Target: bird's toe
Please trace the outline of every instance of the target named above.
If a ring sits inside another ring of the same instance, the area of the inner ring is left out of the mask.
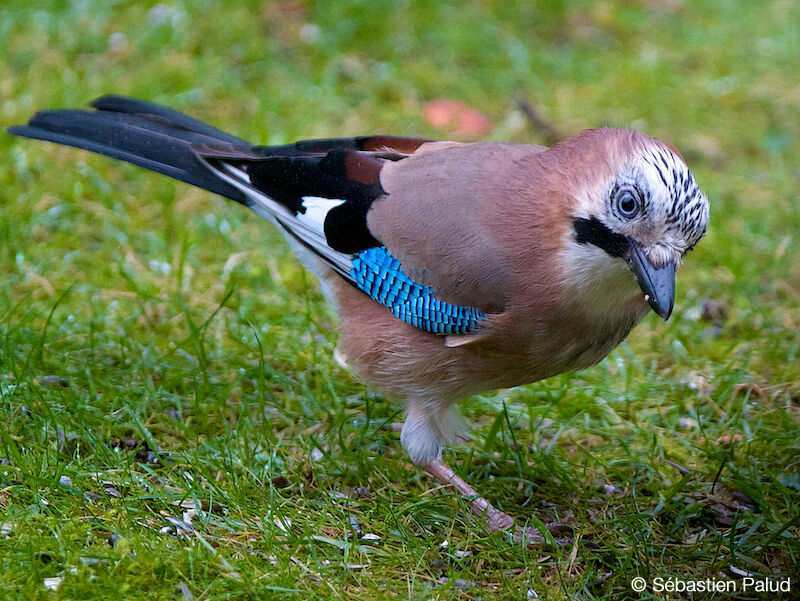
[[[489,506],[483,515],[485,526],[489,532],[495,532],[508,529],[512,527],[514,523],[514,518],[490,505]]]
[[[549,523],[545,525],[551,536],[547,537],[543,535],[539,529],[531,527],[518,527],[514,530],[512,535],[515,541],[526,544],[554,544],[562,549],[573,542],[573,537],[574,529],[569,525],[557,523]]]

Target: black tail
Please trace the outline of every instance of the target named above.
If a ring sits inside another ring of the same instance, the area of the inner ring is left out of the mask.
[[[240,190],[215,176],[198,157],[192,147],[196,145],[243,147],[246,151],[252,147],[244,141],[176,111],[147,102],[118,96],[108,95],[95,100],[92,105],[97,111],[59,110],[38,112],[26,125],[9,127],[7,131],[14,135],[44,140],[88,150],[137,165],[219,194],[246,205],[250,204],[247,198]]]

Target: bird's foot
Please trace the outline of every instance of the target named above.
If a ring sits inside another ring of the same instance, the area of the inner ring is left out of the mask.
[[[456,443],[463,444],[468,443],[474,440],[474,436],[473,436],[467,432],[460,432],[462,433],[455,434],[453,438],[453,442]]]
[[[551,537],[545,537],[539,529],[532,527],[516,527],[513,532],[513,539],[517,542],[528,544],[544,544],[555,543],[555,545],[562,548],[573,542],[573,537],[574,529],[566,524],[554,523],[548,523],[545,526]]]
[[[561,548],[571,542],[574,529],[569,525],[557,523],[548,523],[544,525],[552,538],[544,536],[540,530],[533,527],[515,526],[514,518],[490,505],[482,516],[488,532],[508,531],[516,542],[531,544],[544,544],[553,542]]]
[[[503,512],[497,509],[487,502],[488,506],[481,516],[488,531],[490,532],[494,532],[506,530],[510,528],[514,525],[514,518]]]
[[[455,489],[460,494],[470,498],[469,506],[473,513],[482,518],[486,527],[489,532],[507,531],[511,533],[514,540],[528,544],[540,544],[552,542],[562,547],[570,542],[573,529],[568,525],[556,523],[550,523],[545,525],[552,538],[547,538],[536,528],[515,526],[514,518],[496,508],[486,499],[478,495],[476,491],[453,471],[452,468],[439,459],[424,468],[440,482]]]

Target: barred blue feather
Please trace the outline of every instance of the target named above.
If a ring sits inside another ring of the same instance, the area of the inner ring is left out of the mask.
[[[431,289],[415,282],[403,273],[399,261],[393,257],[385,247],[373,247],[354,256],[350,273],[357,287],[381,304],[391,309],[394,315],[413,326],[437,334],[466,334],[474,331],[485,315],[473,307],[453,305],[435,298]]]

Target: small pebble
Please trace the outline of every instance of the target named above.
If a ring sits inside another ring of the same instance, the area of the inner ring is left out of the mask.
[[[56,591],[59,587],[63,581],[64,577],[53,577],[51,578],[45,578],[43,582],[45,588],[52,591]]]
[[[116,52],[120,52],[124,50],[128,47],[128,42],[127,38],[125,34],[121,32],[115,32],[110,35],[108,41],[108,46],[110,51]]]
[[[119,490],[110,484],[108,483],[104,483],[103,488],[107,495],[114,498],[121,498],[121,494]]]
[[[442,561],[438,560],[434,560],[430,562],[430,567],[443,571],[447,570],[445,565]]]
[[[192,601],[194,598],[186,583],[180,582],[176,587],[180,592],[184,599],[188,601]]]
[[[456,578],[453,584],[454,588],[461,590],[466,590],[472,588],[476,586],[475,582],[460,578]],[[439,584],[445,584],[451,580],[447,577],[443,577],[439,579]]]
[[[714,325],[715,326],[710,326],[704,329],[701,334],[701,338],[706,339],[716,339],[720,337],[722,333],[722,329],[718,326]]]
[[[321,30],[319,26],[313,23],[305,23],[300,29],[299,35],[300,41],[306,44],[315,44],[321,38]]]
[[[726,318],[728,309],[727,305],[713,300],[709,300],[703,303],[701,319],[707,322],[713,322],[722,321]]]
[[[279,489],[287,488],[289,485],[288,479],[284,476],[277,476],[271,479],[271,483],[274,488]]]
[[[354,516],[348,516],[348,522],[353,531],[358,535],[362,535],[362,525],[360,521]]]
[[[614,485],[610,484],[603,484],[603,491],[606,496],[612,496],[621,492],[619,488]]]
[[[67,387],[69,384],[69,380],[60,376],[54,375],[47,375],[40,378],[40,383],[45,386],[52,387]]]
[[[754,500],[745,494],[739,491],[733,491],[731,494],[734,500],[738,501],[741,505],[750,506],[746,509],[752,509],[757,507],[758,505]]]

